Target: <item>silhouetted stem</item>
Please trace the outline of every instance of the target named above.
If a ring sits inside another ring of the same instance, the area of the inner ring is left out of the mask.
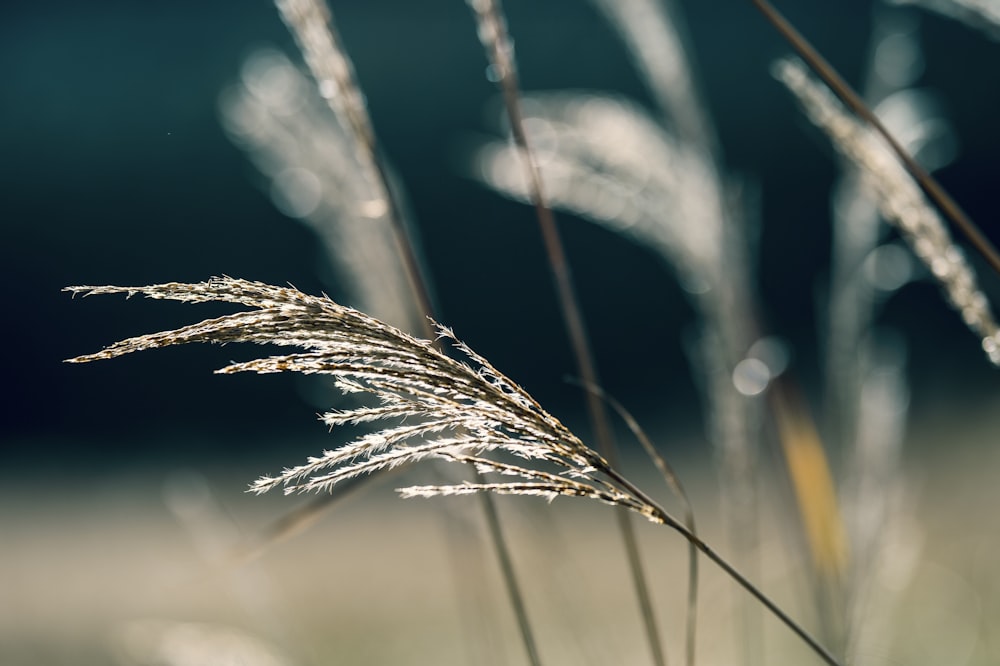
[[[678,476],[669,463],[658,452],[652,442],[630,412],[616,399],[597,386],[587,385],[573,381],[589,392],[593,393],[606,402],[620,417],[639,442],[660,473],[667,485],[681,503],[684,513],[684,524],[692,534],[697,534],[692,504]],[[694,544],[689,542],[689,580],[686,637],[686,662],[688,666],[694,666],[696,651],[698,576],[697,549]]]
[[[613,469],[595,460],[595,465],[605,474],[627,492],[634,495],[651,509],[653,519],[659,521],[678,532],[736,582],[759,601],[763,605],[778,619],[797,635],[829,666],[844,666],[824,646],[726,560],[680,522],[639,489]]]
[[[580,376],[588,384],[599,386],[598,375],[568,263],[552,210],[547,204],[538,167],[530,147],[520,107],[520,95],[513,49],[498,0],[470,0],[478,22],[481,40],[488,51],[488,57],[495,70],[515,143],[520,151],[526,174],[531,199],[539,224],[547,257],[555,284],[559,303]],[[617,512],[617,518],[654,663],[658,666],[665,666],[666,662],[631,517],[626,510]],[[586,404],[591,425],[602,453],[613,464],[617,464],[617,452],[607,414],[599,398],[587,392]]]

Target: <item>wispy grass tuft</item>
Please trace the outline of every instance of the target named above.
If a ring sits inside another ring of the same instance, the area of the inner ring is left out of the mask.
[[[223,277],[199,283],[168,283],[136,287],[108,286],[78,286],[65,288],[76,295],[123,294],[193,303],[226,302],[254,308],[176,329],[125,339],[98,352],[69,359],[73,363],[109,359],[138,351],[194,342],[228,343],[245,342],[297,347],[305,351],[230,364],[216,372],[291,372],[331,374],[343,392],[371,395],[375,404],[322,416],[331,425],[391,421],[389,425],[272,476],[263,476],[249,487],[256,494],[281,487],[287,493],[328,490],[340,482],[370,473],[432,459],[458,463],[494,480],[481,479],[440,485],[403,487],[398,491],[406,497],[485,493],[541,496],[550,500],[560,496],[585,497],[633,511],[650,521],[673,528],[780,619],[827,664],[838,666],[840,662],[785,612],[687,527],[625,477],[544,409],[527,392],[455,337],[449,329],[434,323],[440,338],[451,343],[465,360],[457,361],[439,350],[431,340],[421,340],[325,297],[309,296],[293,288]],[[487,454],[506,454],[509,459],[495,459]]]
[[[301,220],[316,231],[346,301],[381,319],[413,333],[422,330],[424,313],[420,313],[395,244],[393,224],[380,187],[367,177],[363,159],[357,153],[353,127],[344,125],[345,119],[331,111],[315,83],[278,50],[260,48],[244,61],[239,81],[228,87],[220,97],[220,112],[226,133],[245,153],[264,178],[275,205],[286,215]]]
[[[774,73],[799,100],[811,120],[828,134],[837,150],[861,170],[873,191],[881,214],[899,230],[904,239],[942,287],[949,302],[960,314],[966,325],[980,338],[982,346],[992,364],[1000,366],[1000,330],[986,297],[979,287],[974,271],[959,247],[953,241],[942,219],[928,203],[919,188],[892,152],[868,127],[848,113],[829,90],[809,75],[804,65],[797,60],[785,59],[775,64]]]
[[[170,283],[140,287],[70,287],[71,292],[84,294],[141,293],[151,298],[193,302],[220,301],[251,305],[258,309],[211,319],[179,329],[130,338],[96,353],[70,359],[71,363],[111,358],[142,350],[195,342],[251,342],[300,347],[306,351],[231,364],[217,371],[224,374],[248,371],[260,373],[289,372],[332,375],[343,392],[369,394],[377,404],[323,414],[322,420],[330,426],[392,421],[378,430],[275,475],[257,479],[250,491],[260,493],[280,487],[287,493],[328,490],[336,484],[364,474],[434,458],[473,464],[481,473],[520,478],[516,481],[492,483],[476,482],[399,489],[406,496],[465,494],[487,490],[508,494],[563,495],[588,497],[629,508],[653,520],[656,510],[597,475],[610,466],[539,405],[526,392],[456,338],[449,329],[435,324],[440,337],[455,346],[467,362],[457,361],[435,348],[430,341],[420,340],[364,314],[323,297],[311,297],[290,287],[278,287],[225,277],[194,284]],[[482,458],[482,453],[501,450],[523,460],[549,462],[557,469],[553,472]]]

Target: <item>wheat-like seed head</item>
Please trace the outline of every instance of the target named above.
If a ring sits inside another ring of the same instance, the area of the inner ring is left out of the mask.
[[[836,659],[747,579],[689,529],[631,483],[538,404],[529,394],[455,337],[449,329],[436,325],[440,337],[451,342],[467,361],[452,360],[429,341],[416,338],[360,312],[321,297],[309,296],[295,289],[224,277],[198,283],[168,283],[136,287],[106,286],[71,286],[65,290],[83,295],[120,293],[187,302],[228,302],[256,308],[176,329],[122,340],[97,353],[75,357],[69,363],[112,358],[136,351],[192,342],[254,342],[298,347],[306,351],[231,364],[217,372],[255,371],[263,373],[287,371],[331,374],[344,391],[375,396],[376,405],[327,414],[323,419],[332,424],[395,421],[390,425],[272,476],[259,478],[249,489],[257,494],[281,486],[286,493],[329,489],[341,481],[380,470],[432,458],[474,467],[478,475],[474,481],[434,486],[416,486],[399,489],[403,497],[453,495],[487,492],[555,498],[561,495],[591,498],[635,511],[651,521],[674,528],[770,610],[832,666],[839,666]],[[521,465],[485,456],[496,451],[527,462]],[[483,480],[484,473],[500,478],[496,481]]]
[[[431,458],[472,465],[481,474],[517,477],[518,481],[476,482],[400,489],[405,497],[462,494],[487,491],[505,494],[588,497],[634,510],[657,522],[663,522],[662,510],[618,482],[605,461],[537,403],[529,394],[454,336],[451,329],[435,324],[440,338],[451,343],[466,361],[454,360],[426,340],[420,340],[356,310],[338,304],[328,298],[309,296],[295,289],[224,277],[198,283],[169,283],[139,287],[97,286],[70,287],[66,290],[86,295],[121,293],[188,302],[230,302],[255,308],[175,329],[126,339],[97,352],[68,360],[76,363],[107,359],[137,351],[192,342],[248,342],[299,347],[301,352],[234,363],[216,372],[295,372],[332,375],[341,391],[372,395],[374,404],[321,415],[329,426],[378,422],[380,428],[277,474],[260,478],[250,488],[258,494],[282,486],[285,492],[326,491],[343,480]],[[526,466],[485,458],[492,451],[530,462]]]

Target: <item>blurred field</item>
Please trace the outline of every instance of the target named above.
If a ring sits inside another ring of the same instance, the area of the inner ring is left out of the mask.
[[[91,476],[74,475],[72,470],[5,470],[0,499],[0,665],[178,663],[178,643],[195,648],[183,663],[394,664],[524,664],[492,556],[482,545],[469,498],[399,501],[391,495],[398,479],[381,479],[328,512],[310,530],[267,549],[255,562],[237,565],[228,560],[240,542],[303,500],[242,494],[245,484],[266,469],[203,470],[149,469]],[[974,665],[1000,663],[1000,575],[997,571],[1000,452],[994,445],[1000,426],[1000,405],[984,405],[975,411],[919,422],[909,445],[906,474],[915,498],[897,560],[899,588],[872,591],[877,603],[894,602],[873,663]],[[546,664],[647,664],[627,576],[609,509],[590,502],[561,499],[548,506],[531,498],[502,498],[501,502]],[[781,508],[781,484],[774,482],[766,507],[762,587],[813,627],[789,508]],[[670,655],[676,663],[682,656],[685,545],[667,530],[644,524],[640,530]],[[699,664],[736,663],[734,602],[742,593],[705,563],[700,611]],[[675,461],[693,494],[703,533],[729,555],[718,526],[717,491],[707,452]],[[814,659],[773,621],[763,619],[767,663],[813,663]],[[229,630],[256,637],[271,648],[253,648],[259,659],[232,656]],[[653,489],[656,481],[633,463],[629,470]],[[694,441],[690,450],[706,451]]]

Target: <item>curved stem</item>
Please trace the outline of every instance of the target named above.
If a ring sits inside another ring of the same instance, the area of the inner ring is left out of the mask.
[[[753,596],[779,620],[805,643],[829,666],[843,666],[837,658],[815,638],[726,560],[692,532],[683,524],[620,474],[605,464],[595,461],[595,466],[626,491],[648,506],[652,518],[672,528],[683,536],[694,546],[726,573],[731,578]]]
[[[596,395],[603,400],[616,412],[632,433],[660,473],[667,485],[681,503],[684,513],[684,523],[692,535],[697,533],[692,505],[677,474],[664,457],[660,455],[651,441],[634,417],[617,399],[610,395],[600,387],[570,377],[570,382],[578,385],[585,390]],[[686,630],[686,666],[694,666],[696,653],[698,580],[698,572],[697,549],[693,542],[689,542],[688,600]]]

